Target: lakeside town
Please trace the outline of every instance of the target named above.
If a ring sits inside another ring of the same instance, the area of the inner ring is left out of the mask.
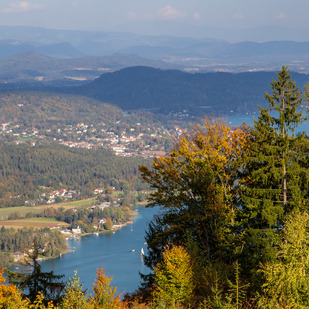
[[[104,123],[94,124],[79,123],[70,125],[62,124],[53,125],[49,128],[28,127],[15,122],[2,123],[0,126],[0,137],[16,144],[28,144],[32,146],[44,143],[52,142],[72,148],[97,149],[101,148],[112,151],[116,156],[137,157],[151,158],[159,156],[163,156],[170,147],[174,139],[178,137],[183,133],[183,129],[176,125],[169,128],[162,126],[148,126],[138,122],[130,125],[122,124],[118,121],[112,126]]]

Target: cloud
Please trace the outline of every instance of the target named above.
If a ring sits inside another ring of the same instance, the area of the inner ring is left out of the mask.
[[[193,19],[198,20],[202,19],[201,18],[200,14],[197,12],[196,11],[193,15]]]
[[[287,18],[287,16],[284,12],[280,12],[278,15],[274,16],[275,19],[282,20]]]
[[[32,3],[26,1],[22,1],[20,2],[16,2],[10,3],[7,7],[1,8],[0,9],[0,13],[17,13],[33,11],[41,10],[43,8],[41,5]]]
[[[128,14],[128,18],[134,20],[169,20],[186,19],[190,19],[199,20],[201,17],[199,13],[195,12],[194,14],[190,15],[175,8],[169,5],[167,5],[156,12],[154,13],[146,13],[142,15],[138,15],[137,13],[133,12],[129,12]]]
[[[166,6],[158,11],[157,15],[159,18],[166,19],[178,19],[183,18],[187,15],[185,13],[181,12],[181,11],[174,8],[169,5]]]

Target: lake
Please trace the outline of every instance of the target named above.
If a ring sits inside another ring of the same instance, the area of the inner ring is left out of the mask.
[[[242,124],[242,123],[246,123],[248,125],[253,125],[255,120],[259,119],[258,118],[259,113],[258,112],[254,114],[235,115],[226,117],[227,118],[223,118],[223,120],[226,120],[228,125],[231,126],[238,126]],[[303,132],[304,130],[308,135],[309,133],[309,120],[307,120],[296,128],[295,133]],[[306,116],[305,111],[304,112],[304,116]]]
[[[126,225],[117,231],[98,235],[89,235],[76,239],[68,239],[70,249],[73,250],[71,253],[65,254],[58,258],[41,261],[42,269],[44,272],[53,270],[55,274],[65,274],[65,281],[73,277],[76,269],[80,282],[84,283],[83,288],[88,288],[88,292],[92,292],[92,286],[96,277],[96,270],[103,267],[108,277],[113,276],[112,285],[117,287],[117,292],[121,294],[128,292],[132,292],[139,287],[140,279],[139,272],[144,273],[149,273],[149,269],[144,265],[141,255],[141,247],[146,251],[146,247],[144,238],[146,229],[154,214],[158,213],[159,209],[142,207],[135,208],[138,212],[133,224]]]

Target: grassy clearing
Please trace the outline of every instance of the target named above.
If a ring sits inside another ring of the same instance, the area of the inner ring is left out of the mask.
[[[0,208],[0,220],[7,220],[10,214],[14,213],[18,213],[22,216],[24,216],[28,213],[31,212],[35,214],[39,213],[42,211],[39,209],[34,208],[36,207],[31,207],[24,206],[20,207],[14,207],[4,208]]]
[[[2,221],[0,222],[0,226],[3,226],[7,228],[13,227],[14,228],[30,227],[37,228],[44,228],[54,226],[68,226],[68,224],[64,222],[58,221],[54,219],[50,218],[29,218],[29,219],[9,220]]]
[[[79,207],[88,206],[95,202],[97,200],[94,198],[85,200],[77,201],[67,203],[55,204],[59,207]]]
[[[95,200],[95,198],[90,198],[92,199],[88,199],[77,201],[66,203],[53,204],[49,205],[33,206],[12,207],[4,208],[0,208],[0,221],[7,220],[10,214],[14,213],[16,212],[20,214],[20,216],[24,216],[28,213],[30,212],[34,214],[36,214],[40,213],[43,209],[47,208],[51,208],[51,207],[56,209],[62,207],[66,209],[88,206],[92,204]]]
[[[18,140],[21,141],[28,142],[28,141],[32,142],[36,142],[36,139],[29,137],[18,137]]]

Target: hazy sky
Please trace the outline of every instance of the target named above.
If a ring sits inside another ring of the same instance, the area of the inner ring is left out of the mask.
[[[36,26],[59,29],[72,29],[114,31],[132,31],[147,34],[171,34],[180,36],[189,35],[200,37],[211,35],[213,30],[213,36],[220,35],[219,29],[249,31],[254,28],[274,26],[295,29],[309,29],[308,13],[309,9],[309,0],[184,0],[171,0],[167,1],[161,0],[28,0],[24,1],[0,0],[0,15],[1,25],[19,25]]]

